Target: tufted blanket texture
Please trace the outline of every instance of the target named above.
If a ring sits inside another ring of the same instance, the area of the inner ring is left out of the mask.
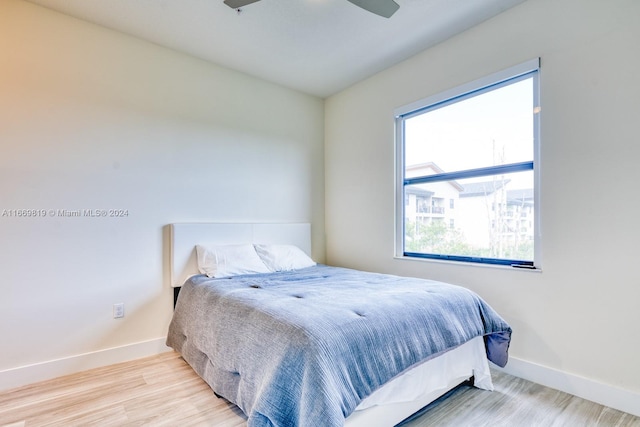
[[[501,366],[506,364],[511,332],[509,325],[476,294],[465,288],[435,281],[386,275],[320,265],[289,272],[239,276],[226,279],[212,279],[197,275],[185,283],[180,293],[169,330],[167,341],[219,395],[238,405],[248,417],[248,427],[269,426],[341,426],[362,400],[386,382],[412,366],[458,346],[477,336],[484,336],[489,360]]]

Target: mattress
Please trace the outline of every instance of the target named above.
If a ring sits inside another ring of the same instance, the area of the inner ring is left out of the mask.
[[[485,390],[492,391],[493,387],[489,365],[486,357],[483,337],[477,337],[458,347],[411,368],[384,385],[370,396],[363,400],[353,413],[346,419],[345,427],[389,427],[397,424],[419,411],[455,387],[472,378],[474,386]]]

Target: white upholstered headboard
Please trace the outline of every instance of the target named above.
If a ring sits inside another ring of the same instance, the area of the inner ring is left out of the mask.
[[[311,256],[311,226],[307,223],[178,223],[169,225],[170,237],[170,274],[172,287],[180,287],[191,276],[199,273],[196,260],[195,248],[197,244],[208,245],[243,244],[247,243],[278,244],[294,244]]]

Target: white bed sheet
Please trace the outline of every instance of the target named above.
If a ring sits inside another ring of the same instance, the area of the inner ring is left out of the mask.
[[[414,367],[393,379],[361,402],[354,413],[346,420],[345,427],[366,426],[370,427],[383,426],[389,427],[396,424],[446,392],[461,381],[474,376],[474,385],[479,388],[487,390],[493,390],[493,385],[485,348],[483,337],[477,337],[448,352]],[[416,409],[407,415],[407,407]]]

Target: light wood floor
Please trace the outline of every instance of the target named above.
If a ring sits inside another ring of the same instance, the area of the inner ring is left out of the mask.
[[[217,426],[223,427],[246,426],[246,420],[238,408],[215,396],[209,388],[175,352],[170,352],[152,357],[84,372],[0,393],[0,426],[22,427],[43,426]],[[428,407],[420,416],[403,424],[404,427],[447,426],[640,426],[640,418],[636,417],[501,373],[494,372],[495,392],[488,392],[463,385]]]

